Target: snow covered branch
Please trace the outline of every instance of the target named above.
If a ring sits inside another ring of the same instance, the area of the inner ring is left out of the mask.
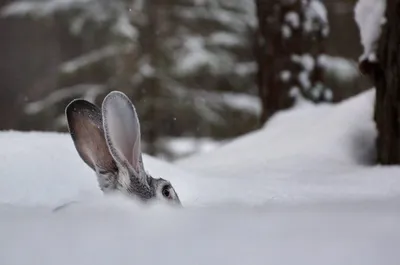
[[[71,87],[63,88],[56,90],[46,97],[38,101],[32,102],[26,105],[25,109],[25,113],[32,115],[37,114],[42,111],[63,101],[63,100],[76,98],[81,97],[89,101],[93,102],[99,94],[104,93],[105,87],[101,85],[93,84],[81,84]]]
[[[376,53],[378,42],[381,32],[381,27],[386,21],[385,15],[386,5],[386,0],[359,0],[355,7],[355,19],[358,25],[360,31],[361,41],[364,48],[364,51],[360,58],[360,61],[376,62],[377,58]]]

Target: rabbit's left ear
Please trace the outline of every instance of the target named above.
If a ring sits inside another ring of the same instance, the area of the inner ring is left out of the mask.
[[[108,94],[105,98],[102,105],[102,113],[105,136],[110,152],[117,163],[124,168],[131,167],[134,169],[136,177],[141,178],[141,172],[144,172],[141,153],[140,124],[135,108],[127,96],[121,92],[113,91]]]
[[[77,151],[84,162],[94,170],[98,172],[99,169],[112,173],[115,173],[116,165],[110,153],[104,137],[102,122],[101,111],[94,104],[82,99],[75,99],[66,108],[66,113],[69,131]]]

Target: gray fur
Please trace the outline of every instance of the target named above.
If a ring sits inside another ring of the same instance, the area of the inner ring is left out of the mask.
[[[113,91],[106,96],[103,102],[101,110],[93,104],[81,99],[72,101],[66,108],[66,114],[70,133],[76,148],[80,156],[96,173],[100,189],[105,193],[116,191],[139,199],[143,201],[147,201],[155,199],[163,199],[169,202],[180,205],[180,201],[178,196],[172,186],[168,181],[161,178],[156,179],[151,176],[145,171],[140,146],[140,123],[135,108],[127,96],[121,92]]]

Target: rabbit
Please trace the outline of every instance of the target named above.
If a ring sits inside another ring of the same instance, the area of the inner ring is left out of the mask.
[[[76,149],[79,155],[86,164],[95,171],[100,188],[104,194],[117,191],[125,195],[136,198],[143,202],[147,202],[155,200],[162,200],[177,205],[181,205],[179,197],[169,181],[161,178],[154,178],[145,171],[141,151],[141,146],[140,123],[134,106],[130,100],[124,93],[117,91],[112,91],[104,98],[101,109],[95,105],[83,99],[76,99],[70,102],[65,110],[69,131]]]

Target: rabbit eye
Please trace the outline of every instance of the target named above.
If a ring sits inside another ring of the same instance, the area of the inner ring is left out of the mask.
[[[170,192],[168,187],[164,187],[162,191],[163,196],[169,198],[170,196]]]

